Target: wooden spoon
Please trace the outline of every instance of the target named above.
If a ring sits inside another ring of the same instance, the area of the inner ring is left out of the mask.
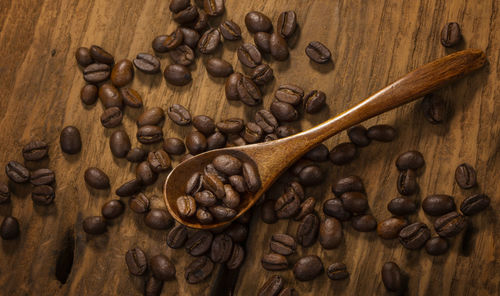
[[[352,108],[319,125],[295,135],[289,137],[267,142],[250,145],[226,148],[209,151],[195,156],[182,162],[173,169],[167,178],[164,185],[164,200],[171,215],[179,222],[191,228],[208,229],[222,226],[236,219],[252,207],[259,198],[273,183],[277,177],[310,149],[332,136],[352,126],[421,97],[468,73],[481,67],[486,63],[486,57],[482,51],[474,49],[468,49],[448,55],[418,68],[371,96]],[[186,219],[180,216],[176,204],[176,199],[184,193],[187,180],[194,172],[200,171],[216,157],[222,154],[229,154],[241,159],[251,161],[257,166],[262,184],[260,190],[253,195],[249,193],[242,197],[238,213],[232,220],[205,225],[200,223],[195,219]]]

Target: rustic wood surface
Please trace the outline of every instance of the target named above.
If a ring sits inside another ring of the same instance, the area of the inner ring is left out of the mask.
[[[350,272],[349,280],[332,282],[324,274],[310,282],[295,282],[291,270],[278,273],[302,295],[386,295],[380,276],[381,265],[386,261],[395,261],[410,276],[409,295],[496,295],[500,293],[500,249],[497,241],[500,236],[497,211],[499,207],[500,144],[499,133],[500,23],[498,0],[475,2],[462,0],[440,1],[280,1],[227,1],[225,18],[232,19],[244,28],[244,13],[256,9],[270,16],[274,22],[281,11],[292,9],[297,12],[300,27],[289,60],[284,62],[269,61],[277,78],[265,88],[264,108],[270,105],[273,90],[281,83],[296,83],[307,90],[320,89],[327,94],[329,108],[314,116],[306,115],[300,124],[305,129],[332,117],[418,66],[456,50],[442,47],[439,41],[441,27],[448,21],[460,22],[465,40],[458,48],[477,48],[485,51],[489,62],[487,67],[438,92],[446,100],[450,115],[445,124],[432,126],[424,118],[416,102],[366,122],[366,127],[379,122],[396,125],[399,135],[393,143],[374,143],[360,152],[360,157],[348,166],[335,167],[328,163],[321,164],[327,174],[325,186],[307,189],[307,194],[318,199],[316,209],[321,217],[322,201],[331,196],[329,188],[333,180],[353,173],[361,176],[367,190],[371,211],[379,221],[389,216],[386,205],[397,193],[395,159],[399,153],[413,149],[422,151],[427,163],[419,179],[420,192],[415,198],[420,200],[430,193],[445,193],[455,196],[457,203],[472,193],[484,192],[492,198],[492,208],[471,219],[473,227],[451,241],[451,250],[444,256],[432,257],[422,251],[407,251],[396,241],[382,241],[373,233],[358,233],[344,222],[345,243],[335,250],[323,250],[318,243],[290,258],[292,263],[303,254],[318,254],[325,266],[337,261],[345,262]],[[184,267],[193,259],[182,250],[166,248],[165,232],[146,229],[141,216],[127,209],[125,214],[111,223],[107,235],[89,236],[82,231],[81,221],[87,216],[100,214],[101,204],[114,197],[116,187],[134,176],[134,165],[112,157],[108,142],[112,130],[105,130],[98,121],[103,109],[100,103],[87,108],[80,102],[79,93],[84,81],[74,58],[74,50],[80,46],[101,45],[118,59],[133,58],[138,52],[152,52],[151,42],[155,36],[172,31],[175,27],[166,0],[117,1],[91,0],[16,1],[2,0],[0,4],[0,144],[0,163],[5,164],[10,160],[22,161],[21,148],[32,139],[42,139],[50,143],[49,159],[28,166],[53,168],[56,172],[57,188],[55,203],[48,207],[33,206],[30,196],[30,186],[8,183],[13,193],[12,203],[0,206],[0,216],[12,215],[18,218],[22,233],[17,240],[0,242],[0,286],[2,295],[135,295],[142,294],[144,279],[129,275],[123,256],[130,247],[139,246],[150,256],[161,253],[170,257],[177,267],[177,280],[165,283],[162,295],[222,295],[233,287],[235,295],[253,295],[272,273],[262,269],[259,258],[267,252],[270,236],[277,232],[295,233],[298,222],[285,220],[272,225],[263,224],[256,210],[251,223],[245,264],[238,273],[216,269],[210,279],[198,285],[188,285],[184,279]],[[205,114],[218,120],[231,116],[242,116],[249,120],[257,109],[225,101],[222,79],[208,77],[201,57],[192,68],[194,81],[185,87],[168,86],[161,75],[149,76],[137,72],[132,87],[142,93],[146,107],[183,103],[194,115]],[[80,128],[84,145],[80,154],[68,156],[61,153],[58,143],[60,130],[68,124]],[[99,166],[111,177],[112,189],[107,191],[90,190],[83,182],[83,171],[90,166]],[[454,183],[454,170],[463,161],[477,168],[479,187],[463,191]],[[312,40],[319,40],[331,48],[334,63],[315,65],[305,56],[304,47]],[[123,126],[136,146],[135,121],[141,110],[126,109]],[[241,71],[235,52],[240,42],[227,43],[217,52]],[[75,257],[66,283],[59,281],[57,262],[65,262],[72,252]],[[154,207],[164,207],[161,194],[164,175],[145,193],[158,196],[153,200]],[[191,128],[175,126],[168,120],[163,129],[166,136],[184,136]],[[325,142],[330,148],[348,138],[343,133]],[[267,196],[275,199],[282,188],[279,181]],[[423,212],[409,219],[433,222]],[[244,40],[253,40],[244,29]],[[162,57],[163,67],[169,59]]]

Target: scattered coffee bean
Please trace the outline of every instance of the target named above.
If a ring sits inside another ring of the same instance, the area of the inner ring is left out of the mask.
[[[144,217],[144,221],[146,225],[147,226],[153,229],[160,230],[164,230],[170,228],[173,224],[173,220],[169,213],[166,211],[162,209],[151,209]]]
[[[297,242],[304,247],[308,247],[314,244],[316,240],[318,234],[319,226],[320,222],[318,216],[313,213],[304,217],[297,229]]]
[[[299,115],[298,111],[290,104],[276,100],[274,101],[273,101],[270,107],[271,112],[279,121],[284,122],[289,122],[294,121],[298,119]]]
[[[272,22],[267,16],[260,12],[255,11],[251,11],[245,15],[245,24],[247,28],[250,33],[264,32],[268,32],[272,30]]]
[[[97,100],[98,96],[98,87],[92,84],[86,84],[81,90],[80,95],[81,101],[86,105],[90,105],[94,104]]]
[[[224,4],[224,0],[204,0],[204,11],[210,16],[219,16],[223,14],[225,9]]]
[[[148,264],[147,263],[147,258],[145,254],[140,248],[136,247],[136,248],[131,249],[126,252],[125,259],[128,269],[130,273],[136,276],[140,276],[144,274],[146,272]]]
[[[271,52],[270,47],[270,42],[271,34],[270,34],[266,32],[256,32],[254,36],[254,42],[257,47],[261,52],[265,53],[269,53]]]
[[[243,243],[246,241],[248,234],[248,227],[240,223],[231,223],[227,229],[225,231],[226,234],[229,235],[234,243]]]
[[[339,144],[333,148],[330,152],[329,157],[332,163],[336,165],[345,165],[353,161],[357,156],[357,150],[356,146],[352,143],[348,142],[344,142],[344,143]]]
[[[104,217],[100,216],[91,216],[86,218],[85,218],[82,223],[83,229],[86,233],[96,235],[102,234],[107,231],[107,226]]]
[[[365,147],[369,145],[371,141],[371,140],[367,135],[367,129],[364,127],[360,125],[351,128],[347,131],[348,136],[352,143],[359,147]]]
[[[117,107],[121,109],[123,109],[123,98],[117,88],[113,86],[113,85],[109,83],[105,83],[99,87],[98,95],[105,109],[113,107]]]
[[[226,98],[229,100],[239,100],[240,98],[238,93],[237,86],[238,82],[243,78],[243,76],[240,72],[236,72],[232,74],[226,79],[225,86],[225,90]]]
[[[300,201],[299,197],[295,193],[291,191],[287,191],[281,196],[277,199],[274,205],[274,209],[276,212],[276,216],[281,219],[285,218],[289,218],[295,216],[300,210]]]
[[[452,47],[458,44],[459,44],[462,39],[462,36],[460,26],[455,22],[451,22],[446,24],[443,28],[441,32],[441,44],[446,47]]]
[[[306,199],[300,204],[300,208],[298,213],[294,218],[294,220],[299,221],[301,220],[307,215],[314,212],[314,208],[316,203],[316,199],[314,197],[310,197]]]
[[[275,130],[278,126],[278,124],[277,120],[272,113],[267,110],[263,109],[258,111],[255,115],[255,123],[261,127],[263,131],[267,133],[271,133],[275,131]]]
[[[271,34],[269,41],[270,53],[273,58],[279,61],[283,61],[287,59],[289,55],[288,45],[286,41],[279,33],[275,32]]]
[[[90,54],[93,59],[97,62],[106,64],[110,65],[114,64],[114,59],[112,55],[102,48],[98,46],[94,45],[93,44],[90,48]]]
[[[142,184],[146,185],[151,185],[155,183],[157,179],[158,175],[152,170],[148,162],[146,161],[142,161],[144,162],[139,163],[136,168],[136,179],[142,182]]]
[[[399,170],[402,171],[410,169],[415,170],[416,170],[424,166],[425,162],[423,156],[420,152],[416,151],[409,151],[399,155],[396,161],[396,165]]]
[[[461,232],[467,226],[468,222],[467,218],[463,216],[456,212],[450,212],[436,219],[434,223],[434,227],[439,236],[447,238],[455,236]]]
[[[437,236],[439,237],[434,237],[429,239],[426,243],[425,248],[428,254],[434,256],[442,255],[442,254],[446,253],[449,247],[448,241],[444,238]]]
[[[192,49],[195,49],[197,46],[200,36],[198,32],[190,28],[182,27],[179,28],[183,34],[183,43],[188,46]]]
[[[0,238],[1,236],[3,240],[10,240],[15,238],[19,236],[20,231],[19,228],[19,224],[18,220],[14,217],[10,216],[6,216],[3,220],[0,226]]]
[[[211,247],[210,256],[211,260],[215,263],[223,263],[229,260],[232,254],[233,244],[232,238],[225,234],[219,234],[214,237]]]
[[[155,74],[160,72],[161,70],[161,65],[160,60],[156,57],[150,54],[146,53],[139,53],[133,61],[134,66],[139,70],[147,74]]]
[[[193,155],[195,155],[203,152],[206,151],[207,145],[206,137],[201,133],[197,131],[192,131],[187,135],[185,140],[185,144],[189,152]]]
[[[284,11],[279,15],[277,23],[277,32],[284,38],[288,38],[292,36],[295,31],[297,25],[296,14],[294,11]]]
[[[132,82],[134,75],[134,70],[133,65],[131,61],[127,59],[123,59],[118,62],[114,65],[112,70],[111,73],[111,80],[113,84],[117,87],[122,87]]]
[[[322,170],[321,169],[318,165],[312,164],[314,165],[309,165],[303,168],[300,172],[298,176],[300,184],[304,185],[305,186],[311,186],[320,184],[324,179],[324,175]]]
[[[94,167],[90,167],[85,171],[84,178],[86,183],[91,187],[97,189],[105,189],[109,188],[109,179],[107,175],[101,170],[98,168]]]
[[[245,66],[250,68],[254,68],[261,64],[262,60],[262,57],[260,52],[255,46],[255,45],[248,43],[244,43],[244,44],[240,46],[237,50],[237,55],[240,62],[241,63]]]
[[[394,140],[397,135],[397,133],[395,129],[391,126],[387,125],[377,125],[370,127],[367,131],[367,136],[372,140],[383,142],[389,142],[393,140]]]
[[[152,125],[147,125],[139,128],[138,129],[136,135],[138,141],[143,144],[151,144],[162,141],[163,139],[163,132],[161,127]]]
[[[158,173],[164,172],[168,170],[171,166],[171,162],[170,158],[167,153],[163,150],[159,150],[155,151],[149,152],[148,157],[148,162],[153,172]]]
[[[267,64],[261,64],[253,69],[250,75],[251,78],[254,83],[258,85],[264,85],[268,83],[274,79],[274,76],[272,68]]]
[[[162,292],[163,284],[164,282],[155,278],[156,277],[151,276],[146,282],[145,284],[144,293],[145,296],[160,296],[161,292]]]
[[[187,25],[191,28],[201,33],[205,32],[210,26],[208,21],[208,17],[207,13],[203,10],[198,10],[198,16],[195,20],[188,24]],[[200,0],[196,0],[198,1]]]
[[[182,217],[190,217],[196,214],[196,202],[194,198],[191,196],[185,195],[177,198],[176,203],[179,213]]]
[[[138,193],[138,194],[129,200],[129,205],[130,209],[136,213],[141,214],[148,212],[150,208],[150,202],[147,196],[142,193]]]
[[[121,123],[123,118],[123,114],[120,108],[116,107],[112,107],[104,110],[104,111],[100,118],[101,124],[106,128],[113,128],[119,126]]]
[[[196,284],[200,282],[209,277],[212,273],[214,266],[214,264],[208,257],[204,256],[195,259],[186,267],[185,272],[185,277],[186,281],[190,284]]]
[[[83,73],[84,80],[89,83],[95,84],[100,83],[107,80],[109,78],[111,71],[110,65],[98,63],[94,63],[84,68]]]
[[[285,84],[279,86],[275,93],[275,97],[278,101],[290,104],[296,106],[301,104],[304,96],[304,92],[303,89],[295,85],[289,84]]]
[[[200,256],[206,253],[210,248],[212,244],[213,239],[213,235],[210,231],[202,230],[198,230],[191,235],[187,240],[185,244],[186,250],[190,255],[195,256]]]
[[[405,219],[397,217],[393,217],[386,219],[378,223],[377,230],[377,235],[383,239],[393,239],[398,238],[399,233],[402,229],[408,225],[408,223]]]
[[[110,137],[110,148],[113,155],[114,156],[118,158],[123,158],[127,155],[131,148],[131,144],[130,139],[126,132],[122,130],[117,130],[112,133]]]
[[[241,132],[241,136],[246,142],[250,144],[258,142],[262,139],[264,132],[260,126],[254,122],[248,122],[245,127],[245,129]]]
[[[85,47],[81,47],[77,49],[75,53],[75,57],[77,61],[78,64],[83,67],[86,67],[93,63],[94,63],[94,61],[90,54],[90,52],[88,48]]]
[[[374,231],[377,227],[377,222],[375,218],[370,214],[365,214],[367,215],[354,216],[352,219],[352,228],[360,232],[367,232]]]
[[[270,248],[273,252],[286,256],[290,255],[294,253],[296,249],[296,244],[295,239],[291,236],[286,234],[282,234],[278,233],[279,234],[273,234],[270,243]]]
[[[475,194],[473,195],[468,197],[463,200],[460,206],[460,209],[463,214],[469,216],[474,215],[484,210],[488,207],[490,203],[490,199],[487,195],[483,194]]]
[[[271,271],[275,271],[284,270],[288,268],[288,263],[286,257],[282,255],[275,253],[270,253],[265,255],[264,255],[261,260],[262,267],[267,270]]]
[[[237,212],[236,210],[223,206],[217,205],[209,208],[209,210],[212,215],[216,220],[221,221],[226,221],[230,220],[236,216]]]
[[[220,58],[214,57],[208,59],[205,66],[208,73],[213,76],[216,77],[227,77],[231,74],[233,73],[233,69],[232,65],[228,62]]]
[[[300,281],[308,281],[312,280],[322,273],[324,268],[320,258],[315,255],[309,255],[301,258],[297,261],[293,268],[293,272],[296,279]]]
[[[422,208],[427,215],[434,216],[441,216],[445,214],[455,210],[455,203],[452,197],[447,195],[441,194],[434,195],[430,195],[425,198],[422,203]]]
[[[422,101],[421,106],[425,117],[430,123],[434,124],[438,124],[443,122],[446,118],[446,105],[444,100],[440,96],[433,94],[427,94]]]
[[[231,20],[227,20],[225,21],[219,25],[219,30],[221,34],[225,40],[232,41],[241,39],[241,29],[238,24],[237,24]]]
[[[392,262],[385,262],[382,268],[382,280],[385,286],[388,291],[398,292],[402,292],[405,288],[406,283],[403,275],[399,267],[396,263]]]
[[[324,249],[332,249],[336,248],[341,244],[343,237],[342,224],[335,218],[331,218],[327,217],[321,222],[319,230],[319,241],[321,245]]]
[[[190,0],[172,0],[169,5],[169,10],[174,13],[177,13],[189,7],[190,5]]]
[[[316,90],[314,90],[307,94],[304,98],[304,110],[308,113],[312,114],[320,112],[324,107],[326,104],[326,96],[324,92]]]
[[[10,202],[10,191],[8,186],[6,183],[0,182],[0,204],[4,204],[5,203]]]
[[[150,268],[154,277],[159,280],[164,281],[166,281],[171,280],[175,278],[176,270],[174,264],[165,256],[160,254],[160,255],[153,256],[150,260]]]
[[[245,257],[245,252],[242,246],[236,243],[233,247],[230,258],[229,259],[226,263],[226,267],[230,270],[234,270],[240,267],[242,264]]]
[[[44,141],[34,140],[29,143],[25,146],[24,146],[22,150],[23,158],[27,161],[35,161],[40,160],[47,156],[48,154],[48,146]]]
[[[396,197],[390,201],[387,207],[388,210],[393,214],[397,216],[405,216],[410,215],[416,212],[417,208],[417,205],[413,201],[408,198],[402,197]]]
[[[81,151],[82,144],[79,130],[75,127],[73,126],[68,126],[62,129],[60,136],[60,143],[61,149],[64,153],[71,154],[75,154]]]
[[[33,190],[32,191],[32,196],[31,196],[34,203],[40,205],[48,205],[52,203],[55,196],[55,194],[54,190],[51,186],[47,185],[38,185],[40,186],[35,186]]]
[[[176,64],[171,64],[166,67],[164,71],[164,76],[167,82],[173,85],[178,86],[183,86],[189,83],[192,79],[190,72],[188,68],[182,65]]]
[[[338,197],[340,197],[343,193],[348,192],[364,192],[364,186],[360,177],[353,175],[347,177],[339,179],[332,185],[332,192]]]
[[[101,211],[102,216],[107,219],[112,219],[116,218],[121,215],[124,211],[125,207],[124,203],[121,200],[115,199],[107,202],[102,206]]]
[[[208,30],[200,37],[197,47],[200,53],[205,54],[210,54],[214,53],[217,49],[220,43],[221,35],[219,31],[217,28],[213,28]]]
[[[420,249],[426,242],[430,237],[430,231],[428,227],[423,223],[419,222],[415,222],[405,227],[400,231],[399,236],[400,243],[406,248],[412,250],[416,249]]]
[[[183,106],[178,104],[172,104],[167,110],[167,114],[170,119],[175,123],[178,125],[183,126],[187,125],[191,123],[191,115],[189,111]]]
[[[156,125],[160,126],[162,125],[165,118],[165,113],[162,108],[158,107],[154,107],[146,110],[138,117],[137,122],[136,121],[138,127],[140,127],[148,125]]]
[[[188,66],[192,64],[194,62],[195,58],[195,54],[192,48],[187,45],[181,45],[176,48],[176,49],[169,51],[169,55],[172,60],[174,64],[178,64],[184,66]]]
[[[178,225],[173,228],[170,231],[167,236],[166,240],[167,244],[170,248],[177,249],[182,248],[184,245],[187,239],[188,231],[185,225]]]
[[[416,173],[415,171],[411,169],[407,169],[400,172],[397,182],[397,188],[399,193],[406,196],[412,195],[416,193],[419,189],[418,182],[417,184],[416,177]]]
[[[282,277],[278,275],[272,275],[260,288],[257,295],[260,296],[273,296],[278,295],[283,288],[284,286],[284,281]]]
[[[323,144],[319,144],[319,145],[313,148],[307,152],[304,156],[306,159],[317,162],[322,162],[328,160],[329,154],[328,148]]]
[[[346,221],[350,219],[351,217],[351,213],[346,210],[343,206],[342,201],[338,198],[333,198],[325,201],[323,205],[323,212],[327,215],[335,218],[341,221]]]
[[[237,82],[236,87],[239,99],[245,104],[249,106],[254,106],[260,104],[262,101],[262,95],[260,90],[256,84],[249,78],[243,75],[240,80]]]
[[[455,173],[455,179],[457,183],[460,187],[464,189],[468,189],[473,187],[477,184],[476,177],[476,172],[474,168],[470,165],[466,163],[462,163],[464,164],[459,165],[456,170]]]
[[[182,155],[186,150],[184,143],[181,139],[177,138],[168,138],[166,139],[165,139],[163,144],[163,148],[168,154],[173,155]]]
[[[138,193],[139,193],[142,188],[143,183],[141,179],[139,179],[135,178],[126,182],[116,189],[115,194],[121,197],[125,197],[132,196]]]
[[[369,207],[367,199],[365,194],[360,192],[346,192],[341,195],[340,198],[342,200],[343,206],[344,209],[354,214],[361,214],[368,210]]]
[[[327,276],[332,280],[341,280],[346,279],[349,275],[347,268],[345,264],[340,262],[338,263],[332,263],[327,269]]]
[[[324,45],[318,41],[311,41],[307,46],[305,50],[306,55],[313,61],[320,64],[327,63],[331,58],[331,53],[329,49]]]
[[[47,185],[51,184],[55,182],[55,175],[53,171],[49,169],[45,168],[41,168],[43,169],[38,169],[34,171],[30,174],[30,182],[31,184],[36,186],[43,185]]]
[[[169,37],[168,35],[160,35],[156,37],[155,38],[152,42],[152,47],[155,52],[160,53],[165,53],[169,51],[165,45],[165,43]]]

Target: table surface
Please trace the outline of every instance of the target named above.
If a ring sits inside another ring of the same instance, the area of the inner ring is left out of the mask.
[[[418,66],[457,50],[443,48],[440,43],[440,30],[447,21],[457,21],[461,26],[465,41],[457,48],[478,48],[485,51],[490,65],[436,93],[445,98],[449,117],[444,124],[432,125],[425,120],[417,101],[368,121],[364,125],[389,124],[396,126],[399,136],[393,143],[374,143],[360,151],[359,159],[341,168],[322,162],[326,177],[325,185],[306,189],[307,195],[317,198],[316,210],[322,218],[322,201],[332,196],[329,188],[333,180],[352,174],[361,175],[366,188],[371,211],[378,220],[390,217],[386,207],[389,200],[397,196],[395,158],[404,151],[420,150],[427,163],[419,179],[420,191],[414,198],[419,201],[432,192],[453,195],[458,205],[469,194],[484,192],[492,198],[491,209],[471,218],[471,228],[451,240],[451,250],[445,255],[431,258],[424,250],[410,251],[403,248],[397,240],[383,241],[374,233],[360,233],[344,222],[345,240],[338,249],[324,251],[318,243],[307,249],[299,247],[291,262],[306,254],[319,255],[325,266],[340,261],[346,264],[350,273],[349,279],[335,282],[322,275],[310,282],[295,282],[291,269],[279,272],[266,272],[260,265],[260,257],[269,251],[268,243],[271,235],[278,232],[295,233],[298,222],[283,220],[270,226],[261,222],[258,209],[254,213],[246,246],[246,260],[239,272],[228,272],[218,266],[209,280],[197,285],[188,285],[184,279],[184,267],[193,259],[183,251],[166,248],[165,232],[145,228],[142,217],[127,209],[124,215],[112,222],[106,234],[93,237],[83,233],[81,222],[87,216],[98,215],[104,202],[115,197],[113,192],[120,184],[134,177],[134,166],[123,159],[113,158],[108,146],[109,137],[113,130],[103,128],[98,120],[104,108],[99,104],[88,107],[81,103],[79,93],[84,82],[74,57],[75,48],[97,44],[112,52],[116,59],[133,59],[138,52],[152,52],[151,42],[155,36],[170,32],[176,27],[166,0],[94,0],[86,1],[66,0],[0,1],[0,144],[0,160],[3,165],[10,160],[22,161],[21,148],[32,139],[43,139],[50,144],[49,158],[30,167],[49,167],[56,172],[57,183],[55,204],[47,207],[34,206],[30,197],[31,186],[9,183],[13,195],[11,203],[0,206],[0,216],[14,215],[20,221],[21,235],[17,240],[0,242],[0,286],[4,295],[133,295],[143,293],[144,278],[129,275],[123,255],[130,247],[139,246],[150,256],[161,253],[171,258],[177,269],[177,280],[165,283],[162,295],[237,295],[253,295],[271,274],[279,274],[302,295],[386,295],[380,276],[382,263],[394,260],[409,276],[409,295],[498,295],[500,291],[499,237],[500,145],[500,61],[500,29],[499,2],[495,0],[403,1],[227,1],[225,15],[212,21],[231,19],[244,27],[244,14],[251,10],[263,11],[275,22],[280,12],[291,9],[297,12],[299,27],[288,61],[279,62],[266,58],[277,78],[264,89],[264,107],[268,107],[278,84],[295,83],[306,90],[321,89],[327,94],[328,108],[317,115],[305,115],[297,126],[306,129],[327,119],[353,105]],[[257,109],[227,101],[224,96],[223,79],[208,77],[200,57],[192,68],[193,82],[183,88],[166,85],[162,75],[150,76],[137,72],[132,86],[142,94],[146,107],[166,107],[174,103],[184,104],[195,115],[204,114],[220,120],[229,116],[241,116],[250,121]],[[67,125],[77,126],[82,133],[83,149],[78,155],[63,155],[58,144],[60,130]],[[90,190],[84,185],[83,172],[90,166],[100,167],[110,176],[112,189],[103,191]],[[334,63],[316,66],[304,54],[305,45],[317,39],[331,48]],[[477,169],[478,188],[463,191],[454,181],[455,167],[466,161]],[[238,72],[243,70],[235,55],[239,42],[228,42],[215,54],[229,60]],[[128,108],[121,128],[128,132],[135,147],[135,119],[142,111]],[[166,173],[145,192],[152,197],[153,207],[164,207],[161,192]],[[175,126],[168,119],[163,128],[165,136],[184,136],[192,128]],[[56,277],[73,253],[73,264],[65,284]],[[432,224],[432,219],[420,211],[408,219]],[[343,133],[325,142],[329,148],[348,139]],[[278,197],[282,184],[277,183],[267,196]],[[243,39],[252,43],[252,38],[244,28]],[[162,65],[168,64],[168,57],[162,57]],[[8,181],[3,173],[0,180]]]

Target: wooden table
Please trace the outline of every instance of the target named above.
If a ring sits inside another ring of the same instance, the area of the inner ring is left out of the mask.
[[[399,135],[393,143],[374,143],[361,150],[359,158],[349,165],[338,168],[329,163],[321,164],[327,174],[325,185],[307,189],[307,195],[319,199],[315,209],[322,216],[322,201],[332,196],[329,188],[333,180],[352,174],[361,176],[366,186],[371,211],[379,221],[390,216],[385,206],[397,193],[395,159],[399,153],[414,149],[422,151],[427,165],[418,180],[420,185],[419,200],[432,193],[452,194],[458,203],[471,193],[484,192],[492,198],[491,209],[471,219],[473,227],[451,241],[451,250],[444,256],[432,257],[421,251],[406,251],[397,240],[383,241],[374,233],[358,233],[344,222],[345,243],[335,250],[323,250],[318,243],[307,249],[299,247],[291,262],[305,254],[318,254],[326,266],[337,261],[345,262],[351,275],[348,280],[333,282],[324,274],[310,282],[295,282],[291,269],[278,273],[302,295],[386,295],[380,276],[382,263],[393,260],[410,276],[409,295],[496,295],[500,293],[499,201],[500,181],[500,101],[500,33],[499,2],[494,0],[474,1],[457,0],[443,1],[260,1],[227,1],[225,18],[232,19],[244,28],[244,16],[250,10],[262,11],[275,21],[282,10],[296,10],[300,29],[289,60],[283,62],[269,61],[277,78],[265,88],[264,108],[271,103],[274,89],[281,83],[295,83],[307,90],[320,89],[328,95],[328,109],[314,116],[305,115],[300,124],[304,130],[351,106],[416,67],[457,50],[444,48],[440,43],[440,30],[447,21],[457,21],[461,26],[465,41],[458,47],[484,49],[489,61],[489,66],[438,92],[446,100],[449,117],[444,124],[432,125],[425,120],[417,102],[370,120],[365,126],[382,123],[396,125]],[[0,216],[13,215],[20,220],[21,234],[17,240],[0,242],[0,287],[2,295],[134,295],[142,294],[144,279],[129,275],[123,255],[130,247],[139,246],[150,256],[161,253],[170,257],[177,267],[177,280],[165,283],[162,295],[224,295],[234,288],[234,295],[253,295],[272,273],[261,268],[260,257],[267,252],[270,236],[277,232],[295,233],[298,222],[283,220],[273,225],[263,224],[257,210],[251,221],[246,260],[239,273],[227,272],[218,267],[209,280],[197,285],[188,285],[184,279],[184,267],[193,259],[183,251],[166,248],[165,232],[146,229],[141,216],[129,210],[110,225],[107,235],[91,237],[82,232],[81,222],[87,216],[100,214],[101,204],[114,197],[116,187],[134,176],[134,165],[112,157],[108,145],[109,131],[98,122],[103,109],[100,103],[88,108],[81,103],[79,93],[84,83],[73,54],[79,46],[101,45],[120,59],[133,59],[138,52],[152,52],[151,42],[155,36],[170,32],[176,27],[166,0],[0,1],[0,144],[0,160],[3,165],[10,160],[22,161],[21,148],[32,139],[42,139],[50,143],[49,159],[29,167],[48,167],[56,171],[57,194],[54,204],[47,207],[34,206],[30,197],[31,186],[8,183],[14,195],[11,203],[0,206]],[[224,79],[207,76],[201,57],[192,68],[193,82],[183,88],[166,85],[162,75],[150,76],[137,72],[132,87],[142,93],[146,107],[160,106],[164,108],[173,103],[184,104],[194,115],[205,114],[218,120],[232,116],[241,116],[250,120],[257,109],[226,101],[223,89]],[[62,155],[58,143],[60,130],[67,125],[75,125],[81,130],[84,147],[78,155]],[[83,171],[90,166],[99,166],[111,177],[112,190],[90,191],[83,182]],[[461,190],[454,181],[454,169],[464,161],[476,167],[479,186],[471,190]],[[305,45],[317,39],[331,48],[334,64],[315,65],[304,54]],[[227,42],[216,54],[230,61],[238,71],[243,71],[234,52],[241,42]],[[127,109],[123,126],[136,146],[134,119],[143,111]],[[165,174],[145,192],[153,197],[153,207],[165,207],[160,195]],[[166,136],[184,136],[191,128],[175,126],[168,120],[163,129]],[[433,220],[420,211],[409,219],[431,224]],[[330,148],[348,138],[343,132],[326,143]],[[73,253],[73,264],[65,283],[64,269]],[[277,184],[268,195],[273,199],[279,195],[281,184]],[[244,30],[244,40],[252,42],[252,37]]]

